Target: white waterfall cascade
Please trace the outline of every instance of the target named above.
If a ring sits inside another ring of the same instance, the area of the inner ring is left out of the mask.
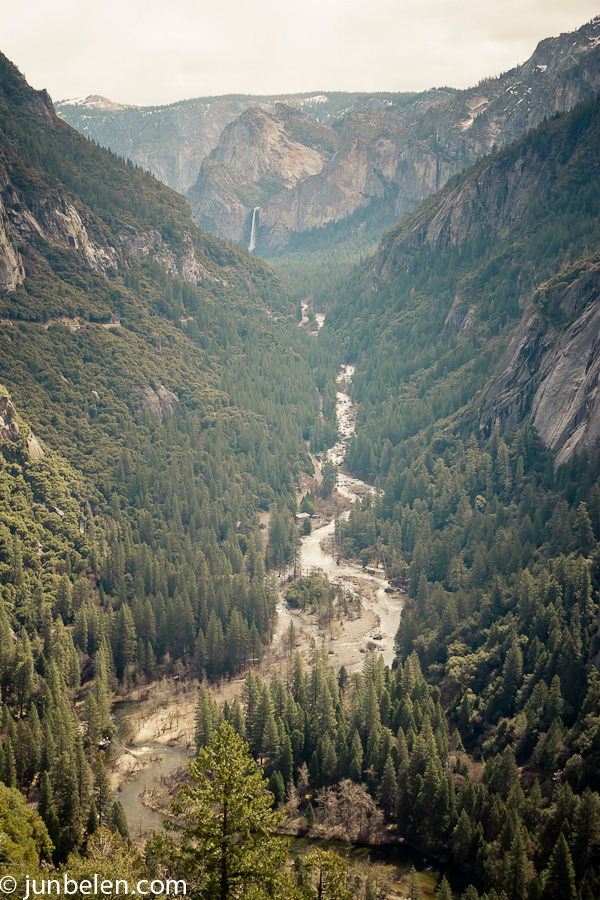
[[[248,249],[251,254],[256,248],[256,238],[258,218],[259,207],[253,208],[251,227],[250,241]]]

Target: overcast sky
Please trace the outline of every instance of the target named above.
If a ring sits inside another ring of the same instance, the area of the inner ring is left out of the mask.
[[[420,90],[435,86],[467,87],[524,61],[542,38],[578,28],[600,11],[598,0],[353,0],[207,0],[100,0],[96,3],[68,0],[3,0],[1,49],[20,69],[35,88],[47,88],[55,101],[97,93],[127,104],[163,104],[192,97],[230,93],[280,93],[325,90]]]

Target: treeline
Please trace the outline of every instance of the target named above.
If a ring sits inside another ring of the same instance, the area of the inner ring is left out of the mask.
[[[481,888],[486,898],[592,898],[597,896],[597,877],[600,860],[600,795],[588,786],[578,797],[568,784],[555,786],[550,758],[542,757],[524,773],[509,742],[494,746],[483,767],[463,747],[462,734],[472,750],[472,715],[463,708],[450,729],[442,704],[442,692],[425,681],[416,651],[391,671],[375,651],[368,654],[361,674],[336,673],[328,667],[326,651],[315,650],[308,672],[296,653],[283,680],[276,672],[268,685],[249,672],[242,700],[219,709],[206,688],[200,691],[196,723],[197,747],[210,746],[220,723],[227,720],[248,743],[251,753],[264,770],[277,804],[285,807],[292,820],[304,811],[307,826],[316,827],[316,834],[345,840],[382,841],[385,827],[423,850],[452,857],[455,887],[463,886],[465,900],[477,900]],[[589,678],[585,716],[589,717],[600,680],[595,670]],[[560,700],[555,684],[545,700],[549,714]],[[451,897],[444,879],[439,887],[439,897]],[[507,679],[513,663],[506,660]]]

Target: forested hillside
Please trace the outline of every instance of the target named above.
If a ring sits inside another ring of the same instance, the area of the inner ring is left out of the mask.
[[[479,427],[479,414],[470,413],[467,405],[493,374],[497,362],[522,315],[535,313],[538,321],[566,330],[597,298],[593,287],[561,314],[559,305],[568,286],[586,270],[595,268],[594,255],[600,242],[597,215],[599,180],[597,148],[600,128],[600,107],[597,97],[578,106],[571,114],[555,117],[506,150],[485,159],[427,201],[385,236],[376,254],[343,285],[327,316],[325,333],[333,334],[349,359],[358,361],[351,395],[360,404],[358,436],[350,455],[351,466],[364,476],[387,478],[395,447],[405,456],[413,438],[418,446],[428,427],[442,431],[445,421],[464,408],[465,427]],[[521,401],[516,390],[512,404]],[[528,411],[523,403],[521,422]],[[534,356],[529,366],[537,368]]]
[[[2,58],[0,100],[0,180],[3,208],[0,325],[3,428],[0,443],[0,679],[3,705],[0,777],[9,788],[18,787],[37,806],[55,849],[43,853],[57,862],[66,859],[110,806],[102,754],[113,731],[109,701],[114,692],[167,672],[221,675],[260,658],[273,630],[276,594],[267,572],[259,517],[271,508],[295,511],[298,473],[310,463],[305,441],[321,427],[317,389],[335,378],[335,363],[296,324],[286,289],[263,263],[195,228],[186,201],[147,175],[81,137],[56,117],[48,98],[31,90],[15,68]],[[290,557],[294,528],[285,530],[279,552]],[[115,804],[112,825],[125,833],[122,812]]]

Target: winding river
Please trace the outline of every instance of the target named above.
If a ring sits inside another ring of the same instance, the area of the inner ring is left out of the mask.
[[[383,570],[376,569],[364,570],[361,565],[345,561],[336,562],[332,554],[335,521],[331,520],[302,539],[301,566],[303,571],[323,573],[332,582],[361,596],[362,614],[360,618],[343,623],[337,633],[328,637],[332,666],[344,665],[349,672],[361,668],[366,647],[377,647],[388,665],[392,663],[394,654],[394,638],[399,623],[403,596],[390,586]],[[113,797],[123,804],[133,838],[140,839],[145,834],[162,826],[162,816],[141,801],[144,790],[152,791],[159,781],[187,762],[190,757],[188,745],[175,741],[168,743],[144,739],[143,743],[127,745],[128,720],[142,709],[144,701],[131,701],[117,705],[114,716],[122,739],[122,752],[135,757],[140,765],[121,785]],[[354,429],[356,413],[346,389],[354,373],[354,367],[346,364],[339,373],[336,409],[340,439],[326,454],[337,466],[341,466]],[[286,607],[283,585],[279,598],[278,618],[268,664],[277,667],[285,656],[283,638],[292,620],[299,625],[297,616]],[[375,489],[340,470],[336,490],[339,495],[352,502]],[[240,679],[234,686],[240,689],[243,683]],[[342,515],[350,515],[348,509]]]
[[[301,565],[302,571],[322,573],[333,583],[362,596],[363,625],[371,627],[359,629],[345,626],[345,634],[336,640],[333,654],[350,671],[360,668],[362,661],[359,653],[364,650],[366,643],[375,641],[387,665],[391,665],[394,657],[394,639],[399,624],[403,601],[402,594],[391,586],[383,570],[370,568],[366,570],[359,564],[346,561],[337,562],[332,552],[336,520],[332,519],[329,523],[315,529],[302,540]],[[356,369],[350,365],[344,365],[339,374],[336,406],[339,440],[327,453],[327,458],[341,468],[349,443],[355,429],[356,411],[346,390]],[[340,468],[336,488],[337,493],[352,503],[374,491],[373,487],[346,473]],[[282,591],[274,640],[281,639],[295,618],[284,602]],[[349,517],[349,510],[345,510],[341,518]]]

